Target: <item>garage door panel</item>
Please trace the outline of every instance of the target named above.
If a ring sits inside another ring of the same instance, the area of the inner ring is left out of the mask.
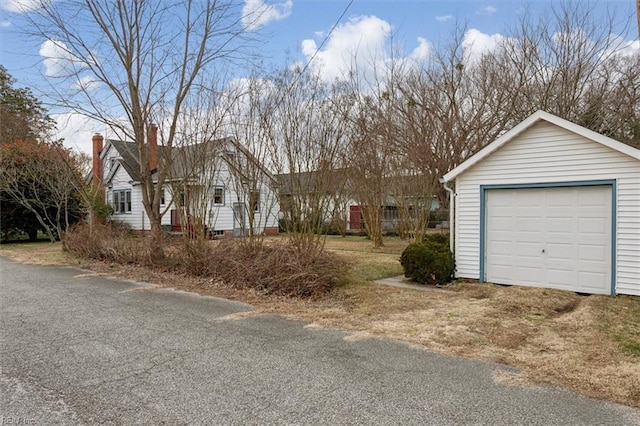
[[[486,261],[486,280],[498,283],[539,286],[594,293],[609,293],[611,282],[611,212],[612,192],[610,186],[571,187],[494,190],[486,190]]]
[[[492,245],[491,250],[491,254],[495,256],[506,255],[510,255],[513,250],[513,242],[510,240],[506,241],[502,241],[496,240]]]
[[[545,252],[547,261],[570,260],[574,259],[575,253],[575,246],[571,243],[547,243],[545,246]]]
[[[531,258],[538,259],[541,251],[539,242],[535,241],[530,242],[522,241],[517,241],[515,244],[515,255],[518,257],[527,257]],[[505,254],[514,254],[513,249],[511,252]]]
[[[556,288],[567,289],[571,289],[572,285],[570,283],[575,280],[575,272],[572,270],[560,269],[548,268],[546,272],[547,272],[547,282],[550,287]]]
[[[515,268],[515,277],[517,281],[523,284],[531,284],[539,282],[542,278],[540,265],[532,266],[519,265]]]
[[[545,224],[546,228],[548,232],[564,234],[572,234],[574,231],[574,225],[575,221],[571,218],[565,217],[547,217]]]
[[[515,230],[521,232],[539,232],[541,225],[541,221],[542,219],[538,216],[528,217],[530,216],[520,216],[516,218],[515,226]]]
[[[493,232],[502,231],[511,231],[513,228],[513,218],[508,216],[495,216],[490,218],[488,225],[488,229],[492,230]]]
[[[605,247],[601,245],[589,244],[580,244],[578,247],[578,261],[595,262],[599,262],[606,263],[610,255],[607,251]]]
[[[578,232],[582,234],[590,234],[603,235],[608,234],[609,227],[606,219],[601,217],[583,217],[578,219]]]
[[[607,274],[602,272],[578,271],[578,279],[580,283],[580,291],[586,291],[601,292],[602,282],[604,280],[607,278]]]
[[[551,192],[546,194],[546,206],[549,208],[561,208],[572,207],[575,203],[575,201],[572,194],[563,194],[559,192]]]
[[[515,198],[515,201],[519,207],[526,207],[537,208],[544,203],[544,194],[528,194],[517,192],[514,197],[511,197],[512,201]]]
[[[578,193],[578,205],[581,207],[601,207],[607,209],[610,205],[610,198],[604,193],[600,191],[582,191]]]
[[[493,274],[496,280],[510,280],[513,275],[513,267],[510,263],[506,264],[495,263],[493,266]]]

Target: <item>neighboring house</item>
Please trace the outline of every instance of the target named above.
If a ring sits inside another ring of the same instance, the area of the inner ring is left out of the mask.
[[[211,236],[234,237],[248,235],[251,226],[255,233],[277,234],[277,201],[273,178],[253,157],[232,138],[228,138],[184,147],[174,147],[170,159],[165,158],[165,148],[156,144],[155,132],[150,132],[150,145],[157,147],[150,149],[150,168],[156,177],[159,162],[171,169],[161,192],[162,225],[167,231],[180,232],[200,226]],[[110,220],[129,224],[133,230],[150,230],[150,222],[143,206],[138,152],[135,143],[108,139],[103,148],[103,137],[97,133],[93,138],[94,157],[92,169],[102,176],[102,184],[105,189],[105,200],[114,208]]]
[[[326,225],[335,227],[337,231],[344,231],[348,229],[346,209],[349,204],[353,202],[347,192],[346,187],[348,179],[346,171],[342,169],[329,169],[316,171],[280,174],[275,176],[278,184],[281,217],[291,225],[305,221],[313,221],[317,226]]]
[[[455,207],[452,240],[456,263],[456,276],[496,283],[554,288],[586,293],[640,295],[640,151],[632,147],[545,112],[538,111],[448,173],[441,180],[452,195],[451,205]]]
[[[279,189],[280,207],[284,217],[307,217],[312,216],[314,212],[320,211],[322,215],[321,220],[327,224],[331,224],[339,230],[343,229],[349,232],[359,232],[364,231],[365,225],[361,206],[357,199],[355,187],[356,183],[349,177],[349,169],[333,169],[296,173],[288,173],[276,175]],[[385,179],[387,188],[381,202],[382,210],[382,227],[385,232],[398,232],[402,222],[401,209],[405,208],[410,215],[427,206],[430,212],[437,211],[440,207],[437,200],[434,196],[425,202],[418,188],[410,184],[413,179],[410,177]],[[404,188],[398,191],[393,188]]]

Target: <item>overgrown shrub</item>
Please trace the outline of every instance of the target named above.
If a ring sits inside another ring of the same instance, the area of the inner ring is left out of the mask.
[[[409,245],[402,254],[400,259],[404,272],[405,277],[410,278],[414,281],[425,284],[438,285],[447,283],[453,278],[454,270],[454,259],[449,247],[449,238],[448,234],[432,234],[425,237],[422,243],[414,243]]]
[[[322,250],[302,250],[288,243],[281,243],[270,245],[251,246],[230,242],[226,244],[222,244],[214,249],[213,271],[215,276],[226,284],[238,288],[252,288],[268,294],[301,297],[311,297],[326,293],[335,287],[346,278],[347,270],[347,265],[338,255]]]
[[[149,265],[151,257],[149,247],[144,238],[137,238],[128,225],[119,223],[97,223],[92,226],[86,223],[80,223],[71,228],[65,235],[66,250],[82,258],[116,262],[120,263]]]
[[[347,274],[347,265],[338,255],[327,252],[320,246],[300,248],[290,243],[264,244],[248,244],[241,240],[211,242],[205,239],[167,238],[164,242],[164,256],[161,264],[152,260],[148,238],[137,236],[126,228],[112,224],[98,225],[91,228],[86,224],[80,224],[67,234],[68,250],[79,257],[160,268],[190,276],[211,278],[234,288],[252,288],[267,294],[301,297],[312,297],[326,293],[343,281]]]

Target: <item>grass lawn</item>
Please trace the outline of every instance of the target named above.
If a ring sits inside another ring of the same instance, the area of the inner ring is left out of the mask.
[[[458,282],[440,290],[420,291],[375,285],[370,281],[403,273],[398,260],[406,242],[396,238],[386,238],[384,247],[375,250],[365,237],[329,237],[326,241],[326,248],[346,258],[351,264],[351,274],[346,284],[331,294],[319,300],[302,300],[264,296],[250,291],[239,291],[214,285],[205,281],[172,276],[129,266],[112,265],[95,262],[81,262],[82,266],[119,276],[124,276],[211,295],[245,301],[254,305],[256,310],[242,316],[274,313],[309,322],[311,327],[338,327],[354,331],[347,339],[384,337],[404,341],[416,347],[453,355],[504,363],[519,369],[517,373],[500,373],[495,380],[506,385],[534,386],[546,383],[559,385],[594,397],[640,407],[640,297],[581,296],[571,292],[543,289]],[[28,262],[66,264],[80,264],[61,252],[59,244],[41,243],[37,244],[13,244],[0,246],[0,254]]]

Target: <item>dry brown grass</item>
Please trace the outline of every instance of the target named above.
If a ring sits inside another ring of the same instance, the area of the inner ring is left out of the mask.
[[[398,239],[387,239],[383,249],[372,249],[369,241],[360,237],[342,239],[338,237],[327,239],[327,248],[349,260],[352,267],[351,282],[321,299],[305,300],[283,297],[265,296],[250,290],[234,290],[210,281],[156,273],[131,266],[119,266],[96,262],[90,266],[94,270],[250,303],[257,309],[251,314],[274,313],[309,322],[309,327],[334,327],[352,330],[351,340],[380,337],[402,340],[414,346],[443,353],[508,364],[519,369],[517,373],[501,374],[495,377],[496,382],[506,385],[535,385],[541,383],[552,383],[598,398],[640,407],[640,297],[579,296],[574,293],[544,289],[498,286],[489,284],[459,283],[448,286],[447,291],[435,290],[427,292],[374,285],[367,281],[401,273],[398,258],[406,243]],[[28,258],[50,256],[52,246],[38,245],[38,249],[31,249]],[[2,245],[0,254],[16,256],[20,249],[17,245],[8,250]]]
[[[0,255],[8,257],[20,263],[46,265],[66,265],[73,264],[75,265],[79,263],[77,259],[62,250],[62,246],[60,242],[55,243],[40,241],[39,242],[7,243],[0,245]]]

